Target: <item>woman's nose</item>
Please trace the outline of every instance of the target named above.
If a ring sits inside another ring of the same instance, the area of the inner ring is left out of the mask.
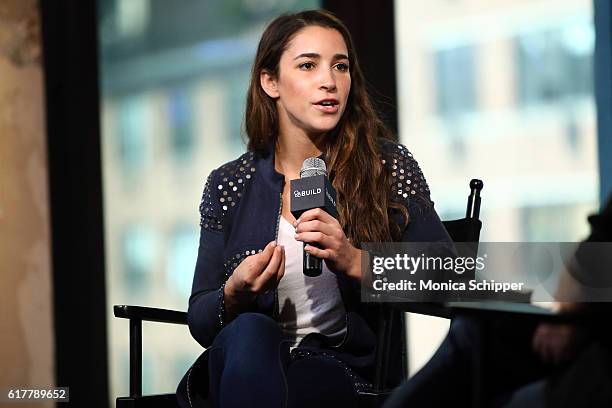
[[[325,90],[328,91],[335,91],[336,89],[336,79],[334,74],[332,70],[330,69],[331,70],[324,69],[326,70],[321,70],[323,71],[321,75],[320,84],[320,88]]]

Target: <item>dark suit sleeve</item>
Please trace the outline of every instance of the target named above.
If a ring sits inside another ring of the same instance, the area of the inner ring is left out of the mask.
[[[591,231],[589,237],[581,243],[576,251],[570,272],[575,279],[588,288],[603,289],[612,287],[612,278],[610,275],[610,269],[612,265],[612,197],[610,197],[600,213],[595,215],[591,215],[588,219],[591,227]]]
[[[200,206],[200,234],[199,247],[188,311],[188,323],[190,331],[195,340],[204,347],[208,348],[223,325],[223,290],[225,282],[225,274],[223,262],[223,255],[224,241],[221,212],[218,206],[218,202],[214,188],[215,172],[213,171],[207,180]]]

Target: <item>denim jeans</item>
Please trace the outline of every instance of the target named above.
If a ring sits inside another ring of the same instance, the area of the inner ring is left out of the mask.
[[[219,407],[333,407],[355,406],[357,402],[352,381],[343,368],[336,360],[325,356],[314,356],[297,360],[290,358],[289,347],[290,343],[285,337],[279,325],[270,317],[257,313],[243,313],[221,330],[209,350],[209,391],[215,405]]]

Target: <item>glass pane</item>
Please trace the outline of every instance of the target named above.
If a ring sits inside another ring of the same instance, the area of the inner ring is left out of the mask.
[[[266,23],[283,12],[317,8],[320,2],[313,0],[273,1],[234,0],[185,0],[178,3],[162,0],[100,0],[98,13],[100,54],[102,135],[108,302],[110,307],[115,304],[135,304],[186,311],[198,246],[200,196],[207,176],[212,169],[234,158],[246,149],[241,136],[247,84],[257,42]],[[191,337],[186,327],[143,323],[143,391],[151,393],[174,392],[180,378],[202,350]],[[128,322],[109,316],[111,397],[128,395]]]
[[[484,224],[481,240],[504,241],[569,241],[582,239],[588,232],[587,215],[598,208],[597,147],[593,83],[594,26],[591,0],[562,0],[546,4],[536,0],[488,2],[435,0],[428,2],[395,1],[399,97],[400,138],[412,151],[420,162],[430,185],[436,206],[443,219],[464,217],[470,178],[481,178],[484,182],[481,217]]]
[[[442,49],[434,51],[435,75],[437,111],[440,115],[450,116],[454,114],[459,114],[470,111],[475,109],[476,105],[475,94],[474,61],[474,46],[462,46],[457,48]]]
[[[395,0],[400,137],[419,161],[430,186],[437,210],[443,220],[465,217],[470,178],[483,179],[481,218],[483,222],[481,241],[572,241],[584,238],[588,232],[587,215],[598,208],[597,144],[592,72],[594,41],[592,0],[558,0],[550,3],[534,0],[466,1],[433,0],[425,2]],[[449,322],[429,317],[409,316],[410,373],[414,373],[426,362],[445,336]]]

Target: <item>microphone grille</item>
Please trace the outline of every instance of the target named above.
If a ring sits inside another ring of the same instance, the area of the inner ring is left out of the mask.
[[[323,175],[327,176],[327,171],[325,162],[321,159],[316,157],[312,157],[306,159],[303,163],[300,173],[301,178],[314,176]]]

